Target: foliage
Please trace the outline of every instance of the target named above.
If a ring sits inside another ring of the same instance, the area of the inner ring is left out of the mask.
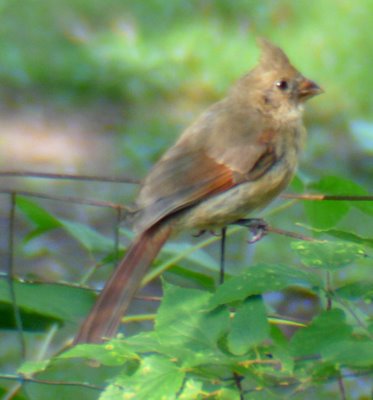
[[[289,397],[300,400],[337,398],[343,385],[350,399],[367,399],[372,389],[371,376],[373,371],[372,272],[372,201],[289,201],[266,212],[271,225],[312,236],[311,242],[269,235],[255,246],[248,246],[244,229],[229,228],[226,283],[218,287],[217,236],[168,243],[142,283],[147,284],[163,274],[164,296],[156,316],[137,314],[126,318],[125,334],[102,345],[83,345],[60,353],[95,300],[95,290],[123,252],[104,230],[89,223],[81,211],[72,216],[66,211],[72,204],[51,213],[49,205],[17,196],[17,220],[22,240],[16,241],[12,255],[17,266],[31,260],[33,268],[21,270],[27,279],[2,275],[0,282],[1,374],[0,393],[6,397],[14,387],[2,373],[9,370],[22,388],[12,398],[41,400],[53,398],[110,399],[238,399],[240,383],[246,399],[267,400]],[[207,0],[141,1],[107,0],[0,1],[1,100],[6,112],[18,102],[31,107],[40,100],[58,113],[63,105],[74,111],[91,102],[99,102],[99,115],[118,103],[125,111],[122,125],[111,127],[119,136],[110,156],[124,175],[140,176],[199,110],[224,94],[228,86],[256,62],[255,36],[265,36],[284,47],[296,66],[306,75],[320,83],[327,93],[307,108],[308,148],[303,158],[300,172],[289,190],[301,193],[312,192],[333,195],[372,195],[372,74],[368,55],[372,53],[370,0],[356,2],[340,1]],[[74,284],[59,281],[61,271],[68,270],[72,257],[80,269],[73,274]],[[43,255],[47,253],[48,274],[40,273]],[[66,243],[74,243],[73,251],[66,250]],[[122,236],[129,237],[127,230],[121,229]],[[65,186],[51,189],[65,192]],[[19,354],[23,344],[27,354]],[[140,323],[143,318],[155,323]]]
[[[66,385],[76,374],[76,367],[80,365],[80,377],[88,385],[90,381],[103,389],[92,398],[109,399],[135,398],[140,399],[239,399],[242,392],[245,399],[279,399],[290,395],[304,399],[311,398],[317,392],[317,398],[328,398],[326,387],[341,380],[348,386],[347,378],[362,382],[364,375],[373,373],[373,325],[368,306],[372,300],[373,286],[371,270],[372,238],[363,238],[351,232],[340,230],[330,223],[325,231],[318,228],[320,217],[315,210],[320,206],[320,213],[325,212],[326,202],[312,202],[313,208],[309,221],[316,227],[308,229],[319,237],[311,241],[298,240],[287,243],[288,251],[293,250],[295,257],[294,263],[258,263],[247,267],[235,276],[228,276],[223,285],[211,287],[211,277],[216,275],[216,266],[204,256],[204,245],[200,243],[180,251],[180,247],[171,244],[166,251],[166,261],[157,264],[155,270],[159,274],[168,267],[167,260],[174,260],[176,274],[183,279],[184,287],[163,281],[164,295],[151,329],[126,336],[121,335],[101,345],[79,345],[48,360],[28,360],[18,369],[19,373],[31,379],[45,379],[52,382],[64,371]],[[56,323],[62,326],[73,323],[83,316],[94,300],[87,290],[79,286],[15,282],[17,303],[23,317],[28,314],[35,324],[25,324],[24,332],[45,331],[50,324]],[[25,243],[56,229],[63,230],[80,243],[89,252],[104,254],[103,260],[110,260],[113,250],[97,232],[58,218],[28,199],[18,198],[17,207],[33,225]],[[277,313],[271,295],[298,288],[323,304],[308,320],[298,320],[290,315]],[[309,184],[310,188],[324,187],[326,181],[341,194],[354,185],[349,181],[328,177]],[[357,209],[371,219],[372,210],[368,203],[351,202],[344,202],[344,218]],[[0,300],[4,306],[13,304],[3,281],[0,290]],[[327,210],[331,221],[340,221],[340,207],[331,207]],[[193,263],[197,265],[198,274],[183,274]],[[201,263],[189,255],[194,249],[201,253]],[[8,318],[1,326],[15,329]],[[190,260],[185,267],[181,261],[180,254]],[[356,280],[354,272],[361,269],[360,280]],[[290,335],[285,327],[294,329]],[[192,281],[197,287],[189,287]],[[201,242],[208,244],[210,239]]]

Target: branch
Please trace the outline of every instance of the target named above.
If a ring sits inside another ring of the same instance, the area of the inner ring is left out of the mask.
[[[312,237],[308,236],[298,233],[281,229],[279,228],[275,228],[269,225],[268,224],[267,230],[269,233],[273,233],[289,237],[300,240],[316,242],[320,242],[321,241]]]
[[[93,181],[100,182],[127,183],[130,184],[139,184],[140,180],[134,178],[124,177],[118,177],[120,178],[112,177],[107,177],[91,175],[85,175],[62,173],[47,173],[41,172],[19,171],[0,171],[0,177],[22,177],[31,178],[48,179],[71,180]]]
[[[80,204],[93,206],[100,207],[106,207],[115,209],[119,209],[127,211],[131,211],[128,207],[118,204],[110,202],[104,201],[98,201],[89,199],[67,196],[54,196],[43,193],[32,192],[5,188],[0,189],[0,194],[5,194],[14,195],[14,194],[27,197],[34,197],[49,200],[60,201]]]
[[[106,387],[90,384],[89,383],[70,381],[71,382],[65,381],[51,380],[26,377],[21,375],[5,374],[0,374],[0,379],[15,381],[22,383],[28,382],[33,383],[49,385],[73,386],[86,388],[99,391],[103,391]]]
[[[282,194],[281,196],[282,198],[291,199],[307,200],[314,201],[373,201],[373,195],[363,195],[359,196],[349,195],[334,195],[314,194]]]

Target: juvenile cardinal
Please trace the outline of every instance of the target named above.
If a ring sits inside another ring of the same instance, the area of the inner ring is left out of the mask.
[[[221,228],[240,220],[255,209],[263,208],[285,188],[293,177],[306,136],[302,120],[303,105],[305,101],[322,92],[318,85],[305,77],[293,67],[284,52],[267,40],[259,39],[261,54],[259,64],[234,84],[226,97],[209,108],[185,130],[173,146],[169,148],[145,178],[137,199],[138,208],[134,227],[136,235],[125,256],[106,284],[89,315],[82,325],[74,343],[96,343],[113,336],[116,332],[122,316],[127,309],[150,265],[170,235],[182,230],[212,230]]]

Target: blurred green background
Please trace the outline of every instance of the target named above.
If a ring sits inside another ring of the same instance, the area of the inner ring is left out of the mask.
[[[327,175],[336,175],[349,178],[372,190],[373,158],[373,78],[371,61],[373,52],[373,4],[371,0],[290,1],[262,0],[172,0],[129,1],[125,0],[0,0],[0,170],[21,170],[141,178],[162,153],[188,124],[206,107],[223,96],[230,84],[255,65],[259,53],[254,38],[264,36],[283,48],[301,72],[321,85],[326,93],[307,104],[305,119],[309,132],[308,146],[301,162],[299,175],[305,182]],[[16,257],[18,273],[55,280],[75,280],[93,260],[75,242],[58,233],[24,245]],[[1,178],[1,186],[125,203],[133,201],[135,186],[122,184],[70,182]],[[67,203],[47,203],[59,216],[81,221],[111,236],[115,218],[104,210],[89,209]],[[270,237],[255,250],[255,259],[262,261],[285,261],[289,259],[288,239]],[[295,220],[307,223],[300,205],[270,220],[282,228],[293,229]],[[242,234],[242,240],[230,240],[229,264],[238,269],[235,260],[253,257]],[[345,224],[358,223],[364,233],[369,230],[361,216],[352,216]],[[18,230],[21,238],[29,230],[28,224],[19,222]],[[10,350],[4,351],[4,358],[13,359]],[[5,241],[2,245],[3,254],[7,250]],[[97,284],[106,272],[96,278]],[[217,248],[212,254],[217,260]],[[6,200],[1,203],[6,208]]]
[[[371,156],[373,148],[371,111],[373,107],[371,61],[373,46],[372,34],[373,6],[370,0],[293,1],[213,0],[193,1],[175,0],[171,2],[156,0],[143,1],[95,0],[36,1],[4,0],[0,2],[0,94],[3,124],[0,166],[25,167],[93,173],[141,176],[188,123],[207,105],[221,97],[231,83],[255,64],[258,54],[255,42],[256,36],[265,36],[284,48],[298,69],[324,86],[326,94],[310,104],[306,119],[311,132],[310,142],[302,169],[316,175],[328,168],[368,181],[372,170]],[[8,136],[17,138],[16,145]]]
[[[82,0],[48,1],[2,0],[0,11],[0,115],[2,127],[0,138],[0,168],[22,170],[142,178],[167,147],[171,145],[183,129],[206,107],[223,96],[231,84],[256,64],[259,52],[254,39],[263,35],[283,48],[300,71],[323,87],[326,93],[306,104],[305,120],[309,133],[307,147],[300,164],[299,175],[305,183],[329,175],[342,176],[372,188],[373,161],[373,109],[371,56],[373,52],[373,6],[371,0],[294,1],[212,0],[194,1],[130,1],[110,0],[106,2]],[[2,186],[46,192],[56,195],[69,195],[128,204],[135,198],[136,186],[123,184],[72,182],[0,178]],[[29,244],[27,256],[34,255],[36,260],[31,270],[38,275],[45,267],[52,278],[66,277],[66,269],[72,269],[68,279],[76,279],[76,268],[82,268],[79,249],[69,250],[70,260],[63,254],[56,265],[49,260],[43,264],[39,255],[54,253],[52,247],[60,248],[61,238],[57,237],[45,248],[45,242]],[[102,209],[85,208],[71,204],[49,203],[60,216],[81,221],[112,235],[114,217]],[[282,214],[278,223],[284,228],[292,227],[295,220],[307,221],[299,208]],[[361,223],[363,232],[370,228]],[[263,257],[270,257],[265,249]]]

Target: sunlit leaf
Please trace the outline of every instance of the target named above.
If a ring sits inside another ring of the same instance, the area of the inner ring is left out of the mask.
[[[202,400],[204,396],[205,392],[202,388],[202,382],[198,380],[192,379],[187,379],[184,384],[183,386],[183,390],[182,391],[178,397],[181,400]]]
[[[332,229],[330,230],[325,231],[325,233],[339,239],[346,241],[348,241],[360,244],[364,246],[372,247],[373,249],[373,238],[364,237],[355,233],[352,231],[348,231]]]
[[[332,229],[320,229],[312,227],[302,224],[297,224],[300,226],[318,233],[321,233],[332,236],[336,238],[344,241],[348,241],[363,245],[369,247],[373,247],[373,238],[365,237],[358,234],[352,230]]]
[[[153,352],[158,352],[156,351],[162,352],[162,347],[159,342],[158,335],[153,331],[149,332],[141,332],[137,334],[127,338],[125,338],[125,342],[130,346],[133,351],[138,352],[146,353]]]
[[[164,298],[159,309],[156,319],[156,331],[158,335],[160,343],[164,346],[165,352],[171,356],[183,357],[185,363],[192,365],[203,363],[207,364],[216,362],[216,358],[223,357],[222,353],[218,350],[218,341],[229,325],[229,311],[223,308],[211,311],[205,310],[212,294],[194,289],[187,289],[181,288],[167,284],[164,288]]]
[[[31,376],[37,372],[40,372],[45,370],[48,366],[50,362],[50,360],[41,360],[39,361],[25,361],[17,370],[18,373],[23,375],[26,376]]]
[[[121,365],[130,359],[137,359],[138,357],[128,345],[123,342],[114,339],[104,344],[80,344],[59,355],[58,358],[80,358],[93,359],[99,361],[102,365],[113,366]]]
[[[359,244],[348,242],[331,242],[333,241],[315,242],[297,241],[291,243],[291,247],[298,255],[304,265],[311,267],[322,268],[332,270],[339,269],[352,264],[353,262],[366,256],[364,248]]]
[[[239,400],[240,398],[240,394],[237,389],[227,388],[223,388],[219,390],[214,392],[216,400]]]
[[[114,378],[111,384],[100,397],[100,400],[119,400],[127,399],[148,400],[171,399],[176,398],[176,394],[180,389],[184,380],[185,372],[169,359],[158,355],[152,355],[143,359],[137,371],[131,376],[123,375],[119,375]]]

